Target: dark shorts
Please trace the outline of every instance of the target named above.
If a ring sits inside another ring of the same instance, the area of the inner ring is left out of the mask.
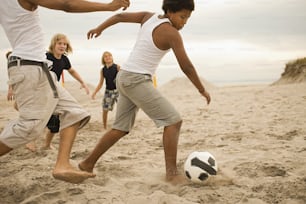
[[[52,115],[47,124],[47,128],[49,129],[51,133],[58,133],[59,131],[60,123],[59,116],[57,115]]]
[[[103,110],[107,110],[112,111],[114,106],[115,102],[117,102],[119,94],[117,89],[111,90],[106,89],[104,95],[103,102],[102,104]]]

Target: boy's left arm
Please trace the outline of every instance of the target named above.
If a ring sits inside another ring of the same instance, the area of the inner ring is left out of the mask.
[[[170,33],[169,41],[170,45],[176,57],[181,69],[198,90],[200,94],[206,98],[207,102],[207,104],[209,104],[211,99],[209,94],[205,88],[204,87],[196,71],[185,50],[183,42],[181,36],[177,30],[173,31],[172,29],[172,32],[168,32]]]

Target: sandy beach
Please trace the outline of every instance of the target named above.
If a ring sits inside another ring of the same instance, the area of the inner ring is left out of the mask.
[[[19,148],[0,158],[0,204],[21,203],[25,204],[46,203],[84,203],[92,204],[96,203],[133,204],[185,204],[206,203],[235,204],[239,203],[258,204],[302,204],[306,203],[306,83],[297,83],[277,85],[254,85],[217,87],[212,84],[204,82],[212,97],[212,103],[208,107],[205,101],[186,78],[177,78],[157,88],[174,104],[183,117],[183,124],[179,142],[178,159],[180,168],[183,172],[183,164],[189,153],[196,151],[208,151],[214,155],[218,163],[218,174],[202,184],[190,183],[186,185],[173,186],[164,181],[165,172],[162,142],[162,128],[156,128],[153,123],[144,113],[140,111],[133,131],[114,146],[100,159],[94,170],[97,176],[79,184],[72,184],[54,179],[51,174],[56,158],[59,139],[56,135],[53,141],[54,150],[46,150],[40,149],[44,140],[44,133],[37,141],[38,150],[34,153],[23,147]],[[80,130],[73,147],[71,160],[76,166],[93,148],[103,133],[101,118],[101,93],[96,100],[91,100],[77,84],[69,82],[65,86],[70,92],[92,115],[90,123]],[[0,132],[10,119],[18,117],[18,112],[13,109],[12,103],[6,101],[6,92],[0,92]],[[109,112],[109,123],[113,123],[115,112]]]

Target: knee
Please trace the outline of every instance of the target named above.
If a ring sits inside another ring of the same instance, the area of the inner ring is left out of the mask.
[[[182,125],[183,121],[182,120],[178,121],[175,125],[176,127],[180,129]]]
[[[129,132],[119,130],[115,129],[112,129],[111,131],[113,135],[114,135],[118,138],[120,139],[121,138],[128,134]]]
[[[37,119],[33,120],[25,120],[21,121],[14,126],[13,128],[15,133],[20,136],[26,138],[24,139],[28,142],[33,140],[40,136],[42,134],[45,127],[45,125],[43,122],[43,120]]]
[[[180,131],[182,124],[182,120],[179,121],[171,125],[167,126],[165,126],[165,129],[170,129],[174,131],[175,130],[176,131]]]
[[[126,135],[130,133],[125,131],[120,131],[119,129],[119,135],[122,137],[126,136]]]
[[[4,143],[9,147],[13,149],[16,148],[33,140],[40,136],[43,131],[44,127],[40,120],[20,120],[17,122],[13,122],[8,124],[8,126],[4,129],[2,141]]]

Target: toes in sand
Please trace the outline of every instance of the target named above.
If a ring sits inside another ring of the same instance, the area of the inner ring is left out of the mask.
[[[66,170],[64,171],[54,171],[53,173],[53,177],[56,179],[64,181],[71,183],[77,184],[80,183],[89,178],[92,178],[96,176],[95,174],[83,171],[73,170]]]

